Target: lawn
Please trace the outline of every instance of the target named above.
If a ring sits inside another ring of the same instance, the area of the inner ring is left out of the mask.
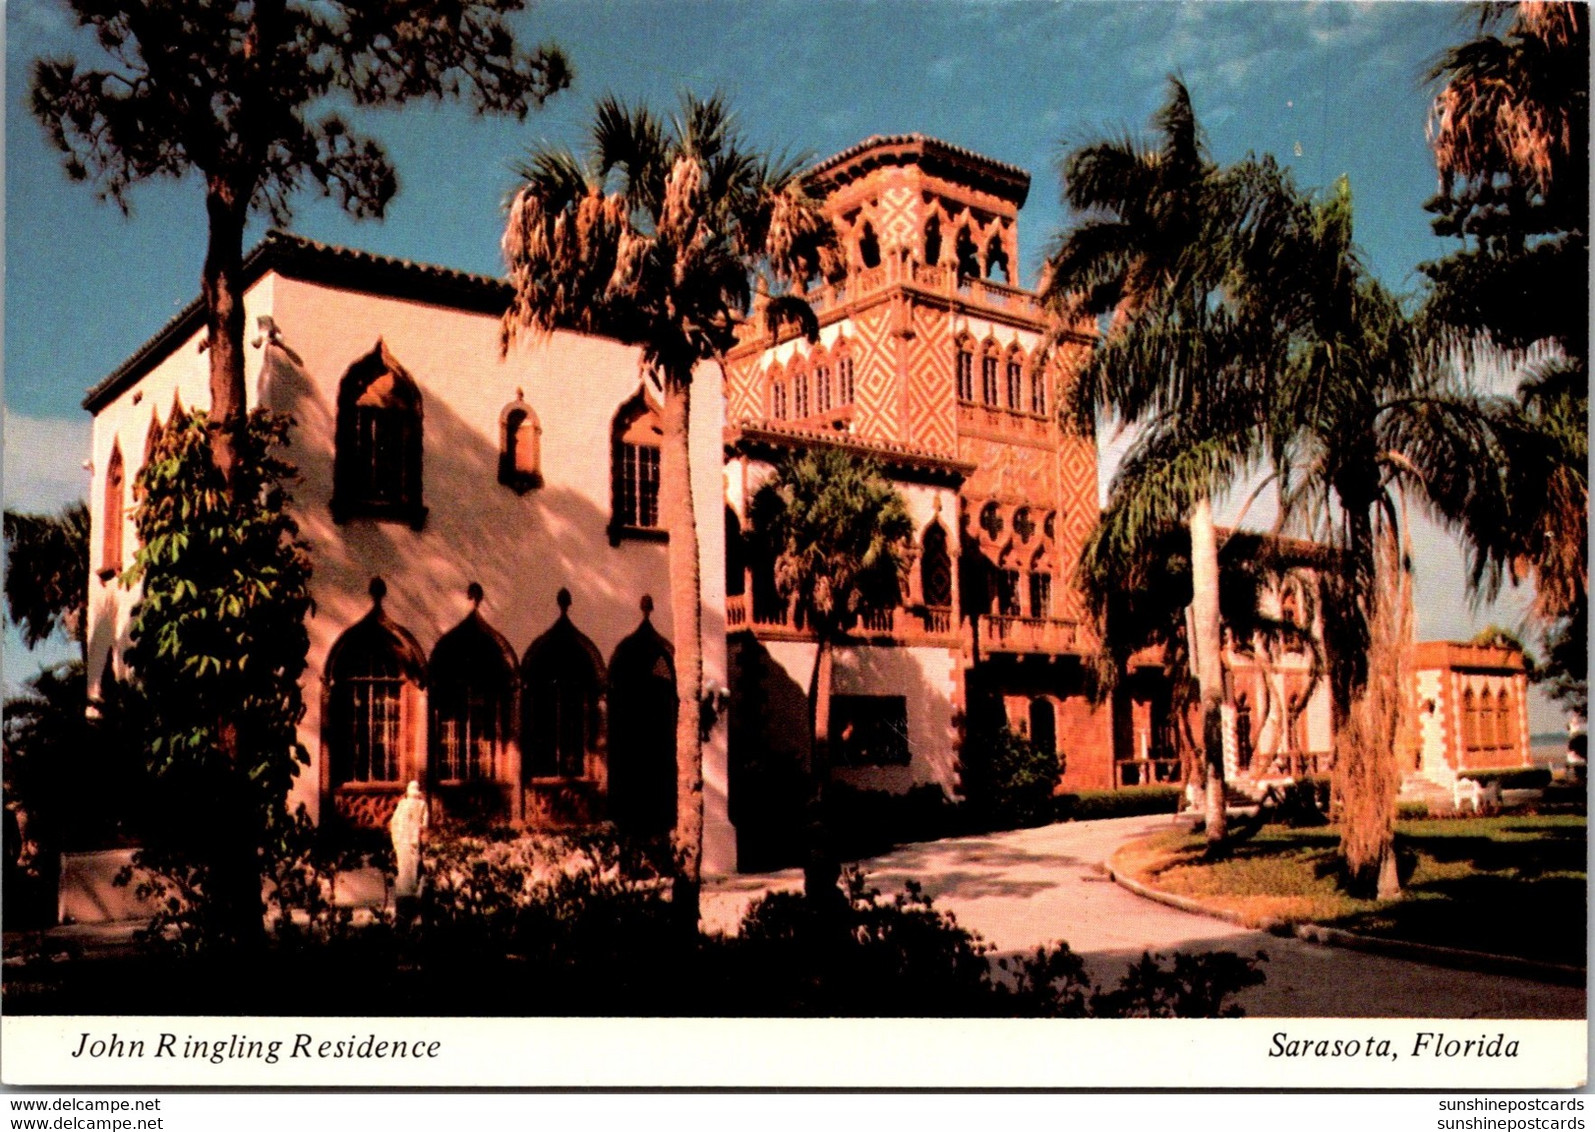
[[[1240,915],[1256,925],[1266,921],[1313,922],[1362,934],[1584,967],[1586,944],[1586,820],[1582,815],[1405,821],[1398,823],[1398,852],[1403,871],[1404,897],[1393,902],[1351,898],[1340,889],[1337,853],[1338,833],[1331,827],[1308,829],[1266,826],[1253,837],[1236,843],[1229,859],[1211,863],[1202,860],[1202,837],[1172,831],[1128,846],[1116,860],[1117,868],[1156,888]]]

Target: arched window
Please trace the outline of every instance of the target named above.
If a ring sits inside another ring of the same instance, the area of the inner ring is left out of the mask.
[[[778,367],[772,371],[771,386],[771,417],[776,420],[785,420],[788,416],[788,395],[787,384]]]
[[[990,279],[996,279],[1000,275],[1003,282],[1008,284],[1012,282],[1007,255],[1002,246],[1000,234],[994,232],[988,242],[986,251],[987,269],[986,276]]]
[[[659,539],[665,537],[659,514],[659,486],[662,432],[658,409],[644,389],[640,390],[618,410],[612,424],[612,518],[610,528],[610,542],[616,546],[623,537]]]
[[[1006,406],[1010,411],[1019,412],[1024,409],[1023,394],[1023,364],[1018,353],[1011,351],[1006,360]]]
[[[156,449],[164,435],[164,429],[158,415],[152,412],[151,422],[146,434],[143,460],[140,474],[134,476],[131,492],[134,502],[142,500],[144,494],[142,469],[148,466],[154,458]]]
[[[924,262],[930,266],[935,266],[940,262],[942,247],[942,241],[940,220],[938,214],[932,213],[926,221],[924,229]]]
[[[960,341],[957,348],[956,365],[957,397],[960,401],[969,402],[974,401],[973,352],[971,344],[966,341]]]
[[[517,389],[515,400],[503,410],[500,417],[501,441],[499,468],[499,482],[521,493],[543,485],[540,463],[540,444],[541,428],[537,417],[530,405],[525,402],[522,390]]]
[[[427,514],[422,502],[423,409],[421,392],[410,376],[380,340],[371,352],[351,365],[339,386],[332,510],[336,522],[361,517],[405,521],[418,528]]]
[[[334,643],[325,668],[327,705],[325,739],[331,785],[382,785],[396,788],[417,775],[413,733],[427,666],[413,635],[386,616],[382,604],[387,588],[379,577],[371,582],[372,610]]]
[[[820,364],[815,366],[813,378],[816,404],[815,408],[817,413],[828,413],[832,407],[831,369],[828,365]]]
[[[557,598],[561,613],[552,627],[530,645],[521,665],[521,679],[523,710],[522,748],[524,778],[596,778],[603,755],[601,699],[606,677],[603,662],[594,644],[574,626],[569,617],[571,594],[562,588]]]
[[[998,377],[999,361],[995,344],[988,342],[983,350],[981,362],[982,390],[982,402],[989,407],[996,407],[999,402],[999,386]]]
[[[844,406],[851,405],[855,400],[854,361],[850,354],[842,354],[837,360],[837,406]]]
[[[678,703],[672,645],[660,635],[651,622],[652,599],[645,594],[641,603],[643,619],[638,628],[619,643],[611,657],[609,669],[610,730],[608,747],[610,816],[622,831],[648,835],[666,834],[676,823],[676,768],[675,731]]]
[[[923,599],[927,607],[942,609],[950,608],[953,604],[952,569],[946,533],[939,522],[934,522],[926,529],[922,542],[922,554],[920,564]]]
[[[960,279],[972,278],[978,279],[980,275],[978,248],[966,225],[959,229],[955,246],[955,253],[957,264],[957,273]]]
[[[122,570],[123,544],[125,521],[125,479],[124,462],[118,441],[114,441],[107,465],[104,490],[101,567],[101,578],[107,578]]]
[[[809,375],[806,370],[800,369],[794,374],[793,383],[794,417],[800,420],[810,415],[810,390]]]
[[[1462,702],[1462,746],[1465,751],[1471,751],[1480,747],[1478,709],[1474,691],[1470,688],[1464,691]]]
[[[432,721],[430,732],[429,769],[434,784],[510,780],[508,748],[513,729],[517,658],[507,640],[489,625],[480,614],[483,589],[473,582],[467,591],[473,606],[471,613],[440,639],[432,654],[429,699]]]
[[[879,266],[881,261],[880,245],[878,239],[871,223],[866,221],[862,230],[859,243],[859,253],[862,266],[866,268],[874,268]]]
[[[1048,400],[1043,366],[1038,365],[1031,376],[1030,405],[1031,412],[1038,415],[1044,415],[1047,411]]]
[[[1515,746],[1509,702],[1506,690],[1503,686],[1497,690],[1495,702],[1495,746],[1503,751],[1509,750]]]

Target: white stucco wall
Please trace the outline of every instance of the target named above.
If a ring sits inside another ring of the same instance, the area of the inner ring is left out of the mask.
[[[482,613],[521,654],[559,615],[554,596],[563,587],[572,592],[571,618],[607,659],[640,622],[639,599],[651,594],[654,624],[666,638],[675,637],[664,542],[610,541],[610,422],[641,384],[637,351],[606,340],[566,333],[500,355],[498,318],[440,306],[355,292],[267,274],[245,296],[249,338],[255,337],[257,315],[272,315],[281,343],[245,349],[250,402],[293,414],[297,424],[289,457],[299,470],[293,510],[312,549],[314,602],[302,738],[316,762],[298,777],[291,801],[317,809],[321,760],[320,677],[331,644],[369,610],[368,581],[379,574],[387,584],[386,610],[427,651],[470,610],[465,587],[474,580],[486,590]],[[380,339],[414,379],[424,398],[423,499],[429,511],[423,529],[365,518],[336,523],[330,512],[338,384],[352,363],[371,352]],[[719,369],[705,366],[695,381],[690,440],[699,532],[705,684],[726,687],[721,454],[723,399]],[[152,406],[168,415],[175,392],[189,408],[208,404],[206,362],[191,339],[97,414],[94,429],[95,552],[98,556],[104,476],[113,438],[120,437],[129,486],[140,464]],[[543,487],[519,495],[498,482],[499,418],[520,388],[541,422]],[[726,815],[725,726],[720,724],[705,749],[707,872],[733,869],[734,848]],[[126,615],[136,595],[95,579],[90,590],[90,679],[97,679],[112,644],[125,645]],[[130,526],[124,539],[129,561],[135,542]]]

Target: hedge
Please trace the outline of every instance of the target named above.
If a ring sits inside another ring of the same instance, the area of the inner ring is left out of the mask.
[[[1054,799],[1057,821],[1078,821],[1176,812],[1184,792],[1181,786],[1148,786],[1102,791],[1083,791],[1056,795]]]
[[[1459,772],[1458,777],[1475,780],[1482,786],[1498,785],[1502,789],[1542,789],[1551,784],[1552,772],[1546,768],[1523,767],[1519,768],[1464,770]]]

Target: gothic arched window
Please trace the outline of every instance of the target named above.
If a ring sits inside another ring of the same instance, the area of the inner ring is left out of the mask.
[[[122,566],[125,519],[125,469],[119,442],[114,441],[107,466],[103,495],[101,577],[108,577],[120,571]]]
[[[339,385],[332,511],[336,522],[361,517],[405,521],[418,528],[427,514],[422,502],[423,407],[420,389],[380,339],[374,349],[351,366]]]
[[[603,758],[601,696],[607,678],[601,656],[591,640],[578,630],[569,619],[570,593],[562,589],[558,596],[561,613],[552,627],[530,645],[521,665],[523,778],[596,778],[599,762]]]
[[[996,279],[1000,273],[1003,283],[1012,283],[1007,255],[1002,246],[1000,234],[993,233],[988,242],[986,252],[987,268],[986,275],[987,279]]]
[[[644,390],[640,390],[617,411],[612,426],[612,519],[610,529],[611,544],[617,545],[622,537],[665,538],[660,522],[659,494],[662,430],[658,410]]]
[[[540,463],[540,444],[541,428],[537,416],[518,388],[516,399],[503,410],[500,417],[501,439],[499,470],[499,482],[521,493],[543,485]]]
[[[1038,365],[1035,371],[1031,374],[1030,405],[1030,411],[1037,415],[1044,415],[1047,411],[1047,400],[1046,382],[1042,366]]]
[[[924,228],[924,262],[930,266],[936,266],[939,262],[941,257],[942,243],[940,220],[938,215],[932,213],[926,221]]]
[[[1009,351],[1006,362],[1006,406],[1010,411],[1019,412],[1024,408],[1022,384],[1023,370],[1023,363],[1017,351]]]
[[[947,536],[940,523],[934,522],[926,529],[922,542],[922,553],[920,565],[922,594],[925,605],[932,608],[949,608],[953,605],[952,572]]]
[[[982,402],[989,407],[996,407],[999,402],[999,384],[998,379],[999,359],[995,344],[988,342],[983,350],[981,362],[982,390]]]
[[[652,598],[645,595],[642,600],[643,623],[617,645],[609,663],[609,696],[608,776],[610,817],[622,831],[650,835],[667,833],[676,824],[676,771],[675,728],[679,703],[671,642],[664,639],[651,623]]]
[[[776,420],[785,420],[788,416],[788,394],[787,385],[779,368],[772,370],[771,385],[771,417]]]
[[[872,225],[867,220],[863,227],[859,242],[859,254],[861,263],[864,268],[874,268],[880,265],[881,259],[880,244]]]
[[[517,661],[511,645],[480,615],[481,587],[473,583],[467,592],[474,606],[470,614],[440,639],[431,656],[429,698],[431,714],[429,769],[434,783],[499,780],[508,777],[507,750],[513,729]]]
[[[842,406],[850,405],[854,402],[855,394],[854,362],[850,353],[844,353],[839,356],[837,363],[837,405]]]
[[[329,652],[326,669],[327,705],[325,739],[331,785],[401,784],[416,775],[413,733],[427,666],[413,635],[387,617],[381,605],[387,589],[381,579],[373,579],[370,589],[373,603],[371,611],[341,636]]]
[[[972,345],[966,341],[960,341],[957,348],[956,369],[957,396],[960,401],[969,402],[974,401],[973,356]]]
[[[831,367],[824,364],[818,364],[814,370],[815,411],[819,413],[828,413],[832,407]]]
[[[796,419],[802,419],[810,416],[810,383],[808,371],[799,368],[793,378],[793,412]]]

